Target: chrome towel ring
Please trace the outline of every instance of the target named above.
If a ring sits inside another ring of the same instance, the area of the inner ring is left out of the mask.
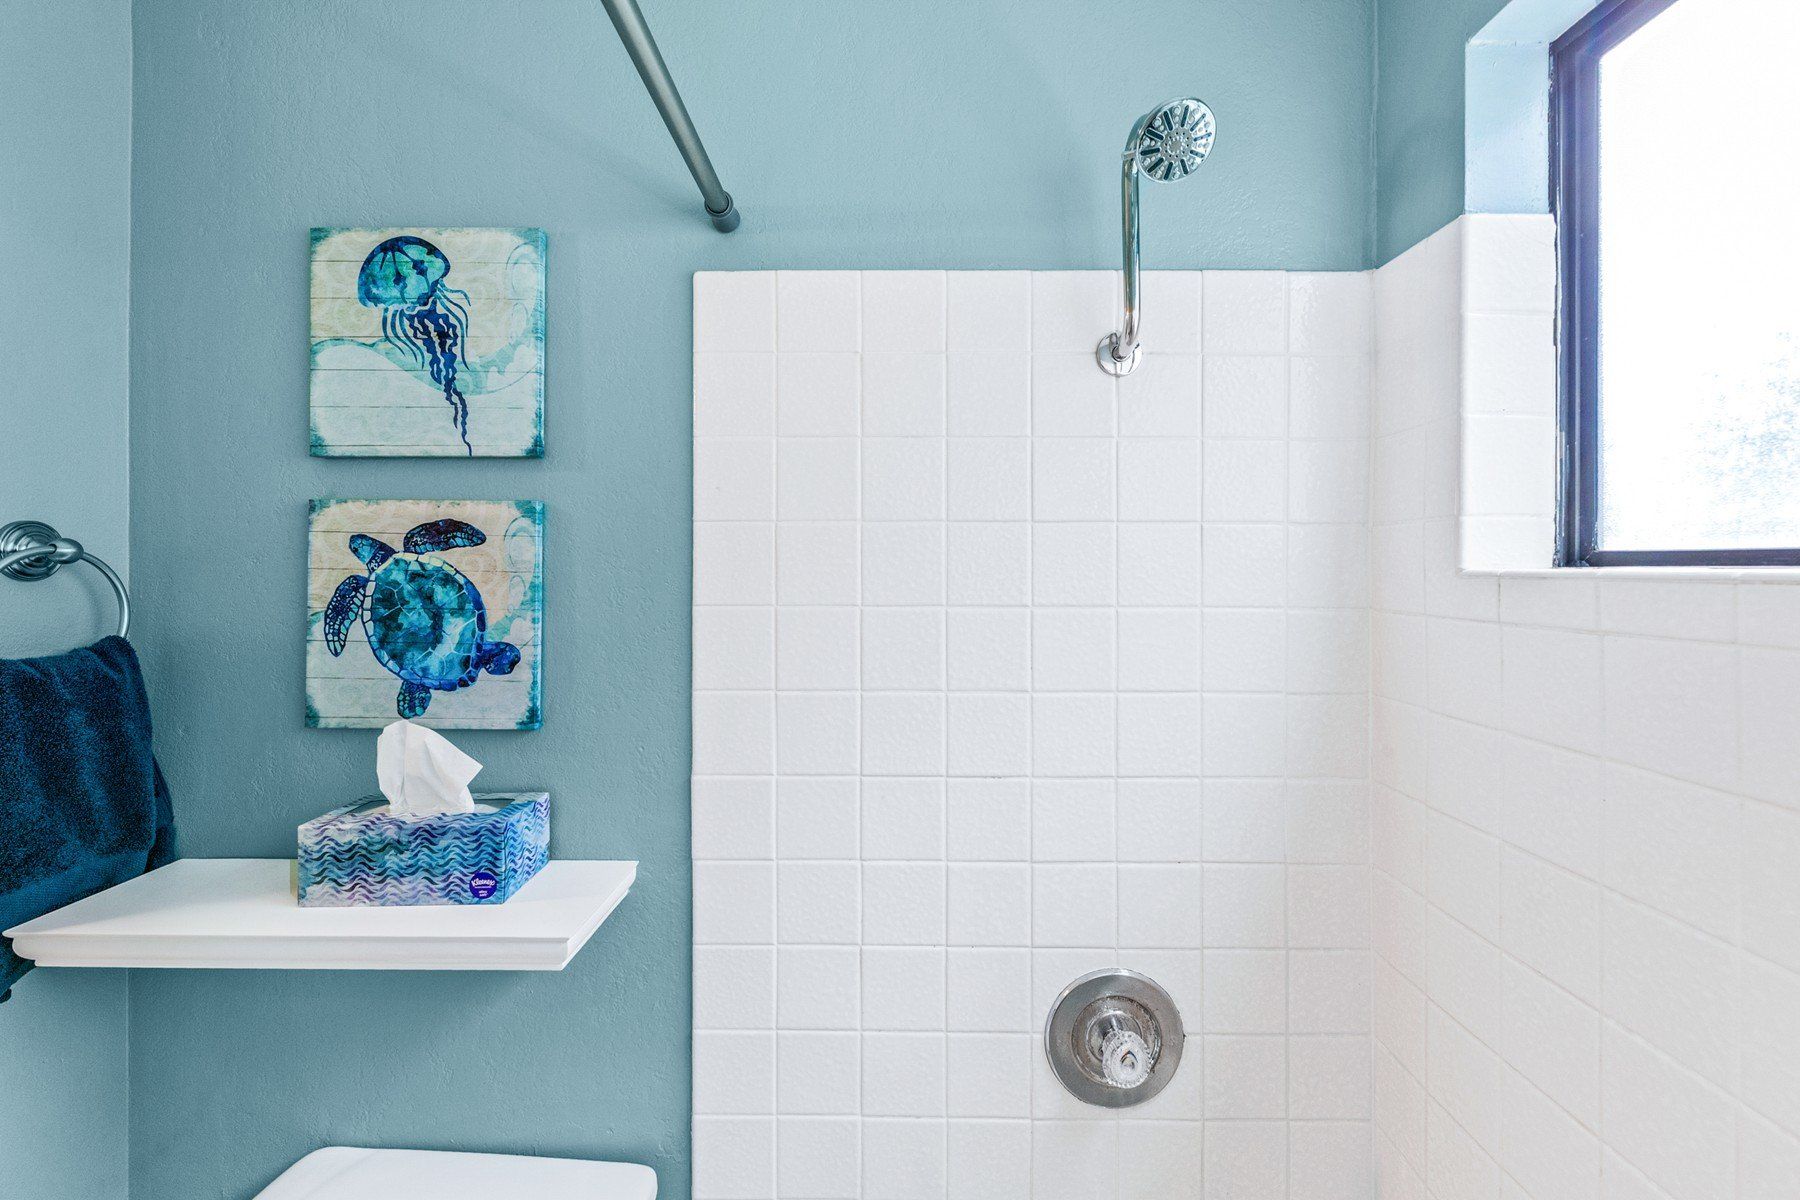
[[[102,559],[86,551],[78,541],[60,536],[56,529],[42,522],[25,520],[12,522],[0,527],[0,574],[22,581],[33,581],[49,577],[67,562],[84,561],[96,568],[108,580],[118,602],[120,615],[117,635],[123,638],[128,634],[130,619],[130,602],[127,590],[118,574]]]

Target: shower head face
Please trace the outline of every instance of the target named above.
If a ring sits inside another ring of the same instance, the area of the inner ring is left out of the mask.
[[[1212,150],[1216,132],[1215,116],[1205,103],[1192,97],[1170,101],[1139,120],[1130,151],[1143,173],[1158,181],[1178,180],[1193,172]]]

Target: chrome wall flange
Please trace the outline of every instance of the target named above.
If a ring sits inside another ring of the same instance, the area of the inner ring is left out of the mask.
[[[1127,356],[1121,358],[1116,355],[1119,339],[1117,332],[1103,337],[1096,348],[1096,357],[1101,369],[1116,377],[1122,377],[1132,372],[1140,362],[1142,354],[1142,344],[1133,344]]]
[[[1122,1108],[1144,1103],[1162,1091],[1174,1076],[1183,1054],[1185,1031],[1181,1017],[1170,995],[1149,976],[1121,968],[1090,972],[1071,983],[1055,1001],[1045,1027],[1045,1050],[1058,1081],[1078,1100],[1101,1107]]]

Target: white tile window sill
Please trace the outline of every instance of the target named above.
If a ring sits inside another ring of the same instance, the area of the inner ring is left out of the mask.
[[[1692,581],[1718,583],[1800,583],[1800,567],[1613,566],[1609,567],[1520,568],[1459,568],[1458,575],[1466,578],[1608,580],[1636,580],[1660,582]]]

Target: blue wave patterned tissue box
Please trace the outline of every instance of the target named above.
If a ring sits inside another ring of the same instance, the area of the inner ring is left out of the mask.
[[[390,815],[381,795],[333,810],[298,827],[298,896],[301,907],[322,907],[475,904],[502,904],[543,867],[549,856],[549,802],[547,792],[475,794],[476,811],[408,818]]]

